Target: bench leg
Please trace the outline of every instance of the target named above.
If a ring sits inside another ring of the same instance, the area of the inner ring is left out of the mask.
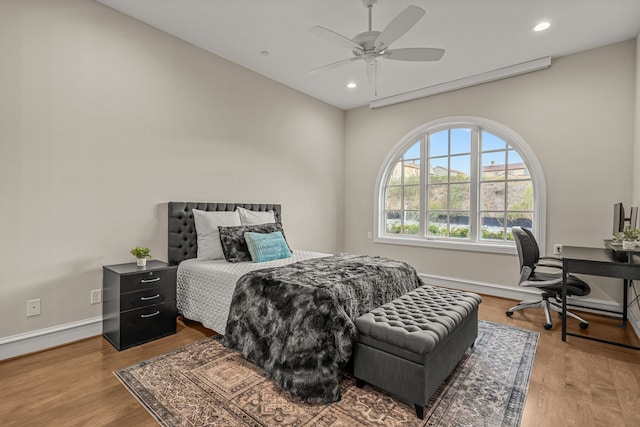
[[[356,386],[359,388],[361,388],[366,384],[364,380],[357,378],[356,379]]]
[[[415,409],[417,417],[422,420],[424,419],[424,407],[420,405],[416,404],[415,405]]]

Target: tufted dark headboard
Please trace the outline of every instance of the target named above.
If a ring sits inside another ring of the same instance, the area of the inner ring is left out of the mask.
[[[168,261],[170,265],[175,265],[186,259],[196,258],[197,254],[197,238],[195,226],[193,218],[192,209],[208,211],[234,211],[236,207],[240,207],[254,211],[268,211],[273,210],[277,221],[282,223],[281,212],[281,205],[277,204],[226,203],[186,202],[168,202]]]

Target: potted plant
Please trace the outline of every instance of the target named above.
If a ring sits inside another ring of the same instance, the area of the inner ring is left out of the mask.
[[[150,252],[150,248],[137,246],[134,248],[129,252],[137,258],[137,266],[142,267],[146,266],[146,262],[147,258],[151,258]]]
[[[640,230],[637,228],[626,227],[622,232],[623,236],[622,243],[623,249],[633,249],[636,247],[638,239],[640,238]]]

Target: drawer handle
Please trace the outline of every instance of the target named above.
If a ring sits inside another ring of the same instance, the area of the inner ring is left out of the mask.
[[[156,294],[155,296],[147,297],[141,297],[140,299],[141,301],[145,301],[155,299],[160,297],[160,294]]]
[[[155,316],[161,313],[159,312],[161,311],[157,311],[151,314],[146,314],[148,315],[142,314],[139,316],[142,318],[146,318]]]
[[[149,283],[156,282],[160,280],[160,277],[156,277],[156,278],[148,280],[141,280],[141,283]]]

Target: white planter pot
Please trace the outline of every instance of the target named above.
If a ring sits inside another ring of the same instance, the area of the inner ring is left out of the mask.
[[[623,240],[622,244],[622,248],[625,249],[635,249],[636,245],[636,241],[634,240]]]
[[[145,258],[137,258],[137,266],[140,267],[145,267],[147,259]]]

